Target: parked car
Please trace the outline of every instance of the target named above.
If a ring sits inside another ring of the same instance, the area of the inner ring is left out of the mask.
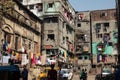
[[[47,65],[55,64],[56,63],[56,59],[51,57],[49,58],[47,58]]]
[[[101,76],[103,77],[107,77],[105,76],[112,74],[112,71],[110,67],[104,67],[102,70]]]
[[[102,70],[101,74],[97,74],[95,78],[95,80],[114,80],[115,78],[113,73],[112,72],[111,68],[109,67],[104,67]]]
[[[103,70],[102,73],[102,77],[104,77],[111,74],[113,73],[109,70]]]
[[[60,73],[61,79],[66,80],[72,80],[73,76],[73,71],[70,69],[61,69]]]

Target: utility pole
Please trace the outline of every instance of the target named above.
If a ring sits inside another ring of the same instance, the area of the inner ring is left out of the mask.
[[[116,12],[117,16],[115,17],[117,17],[117,21],[118,31],[118,46],[117,44],[118,48],[118,64],[120,64],[120,45],[119,47],[120,41],[120,3],[119,5],[120,1],[120,0],[116,0]]]

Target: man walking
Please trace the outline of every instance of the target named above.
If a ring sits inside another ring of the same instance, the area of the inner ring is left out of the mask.
[[[47,76],[48,80],[57,80],[57,72],[54,68],[55,65],[53,63],[51,66],[51,70],[48,71],[48,75]]]
[[[26,65],[23,66],[22,76],[23,80],[28,80],[28,71],[26,67]]]

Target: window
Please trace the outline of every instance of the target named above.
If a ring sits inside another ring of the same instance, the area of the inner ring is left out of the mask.
[[[18,37],[16,37],[15,40],[15,48],[17,51],[18,47]]]
[[[6,37],[6,41],[10,44],[11,40],[11,35],[7,35]]]
[[[109,47],[110,46],[113,46],[113,43],[112,42],[108,42]]]
[[[25,46],[25,43],[26,41],[24,37],[22,40],[22,45]]]
[[[34,52],[35,54],[37,50],[36,47],[37,43],[35,41],[34,44]]]
[[[102,34],[99,34],[100,38],[102,38]]]
[[[107,27],[109,27],[109,23],[103,23],[104,26],[103,29],[104,32],[107,32]]]
[[[97,38],[102,38],[104,36],[101,34],[97,34]]]
[[[77,27],[81,27],[81,23],[79,23],[78,22]]]
[[[51,54],[54,55],[58,52],[57,51],[56,49],[47,49],[46,52],[49,56]]]
[[[108,15],[106,14],[108,13],[104,12],[103,13],[102,12],[100,16],[103,17]]]
[[[48,6],[50,8],[54,7],[53,6],[53,3],[49,3]]]
[[[54,35],[55,34],[48,34],[48,39],[46,40],[55,40]]]
[[[29,8],[30,9],[34,9],[34,5],[30,5]]]
[[[79,56],[78,59],[82,60],[82,56]]]
[[[107,32],[107,28],[105,27],[103,27],[103,31],[106,32]]]
[[[96,23],[96,26],[101,26],[101,24],[100,23]]]
[[[115,18],[117,15],[115,11],[114,14]]]
[[[109,27],[109,23],[104,23],[104,25],[103,23],[104,27]]]
[[[99,29],[101,28],[101,24],[100,23],[96,23],[96,28]]]
[[[65,43],[65,37],[63,37],[63,43]]]
[[[65,22],[62,23],[63,28],[64,28]]]
[[[44,21],[44,22],[49,23],[57,23],[58,21],[58,17],[53,17],[49,18],[45,18]]]
[[[29,49],[31,49],[31,42],[29,42]]]
[[[86,55],[84,58],[86,61],[88,59]]]
[[[70,40],[69,39],[69,37],[66,37],[66,41]]]
[[[52,19],[51,19],[53,23],[57,23],[58,22],[58,18],[56,17],[52,17]]]
[[[36,8],[39,10],[37,11],[42,11],[43,9],[43,5],[44,4],[40,3],[36,5]]]
[[[118,32],[114,32],[113,35],[114,38],[118,38]]]
[[[79,39],[85,41],[85,37],[84,34],[80,34],[79,37]]]

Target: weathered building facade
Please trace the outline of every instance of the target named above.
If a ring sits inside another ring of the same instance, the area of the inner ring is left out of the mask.
[[[42,47],[45,48],[46,53],[49,55],[51,53],[59,55],[62,59],[63,62],[67,62],[65,61],[68,60],[69,57],[73,55],[74,51],[74,26],[75,26],[74,22],[75,12],[73,8],[69,3],[67,0],[44,0],[44,16],[43,14],[44,20],[44,42]],[[51,47],[48,47],[49,46]]]
[[[21,0],[22,4],[24,5],[32,12],[40,18],[42,19],[43,13],[44,12],[43,9],[44,5],[43,4],[43,0]]]
[[[73,55],[74,51],[74,25],[75,25],[74,23],[75,11],[68,1],[66,0],[45,0],[39,1],[35,0],[38,2],[31,2],[34,0],[29,0],[28,3],[27,0],[23,0],[23,2],[27,2],[25,3],[22,3],[26,6],[30,8],[30,5],[34,5],[34,12],[32,9],[31,11],[37,15],[39,18],[42,18],[44,23],[44,28],[42,28],[43,33],[42,42],[42,53],[44,57],[44,61],[46,61],[46,56],[55,55],[59,56],[59,59],[63,62],[67,61],[68,57],[69,56]],[[35,13],[36,8],[35,6],[38,4],[40,4],[40,13],[37,14]],[[39,14],[43,15],[40,17],[39,16],[38,14]]]
[[[104,10],[100,10],[92,11],[91,14],[92,30],[92,46],[93,60],[93,64],[102,63],[100,62],[105,63],[114,63],[116,62],[117,48],[118,32],[118,30],[116,18],[116,9],[108,9]]]
[[[91,44],[90,46],[91,42],[90,38],[91,40],[90,31],[90,11],[82,11],[80,12],[76,12],[76,21],[75,36],[75,54],[78,60],[77,59],[78,63],[78,66],[85,67],[88,69],[90,68],[91,64]]]
[[[4,2],[3,3],[2,1],[0,5],[2,6],[0,10],[0,28],[0,49],[2,56],[3,60],[2,61],[4,60],[4,56],[7,56],[7,58],[14,59],[15,62],[23,65],[28,63],[34,63],[36,60],[39,61],[38,57],[40,57],[40,56],[41,47],[40,49],[41,44],[41,24],[42,24],[41,20],[32,13],[19,2],[20,1],[14,0],[9,0]],[[6,61],[5,63],[7,63]]]

